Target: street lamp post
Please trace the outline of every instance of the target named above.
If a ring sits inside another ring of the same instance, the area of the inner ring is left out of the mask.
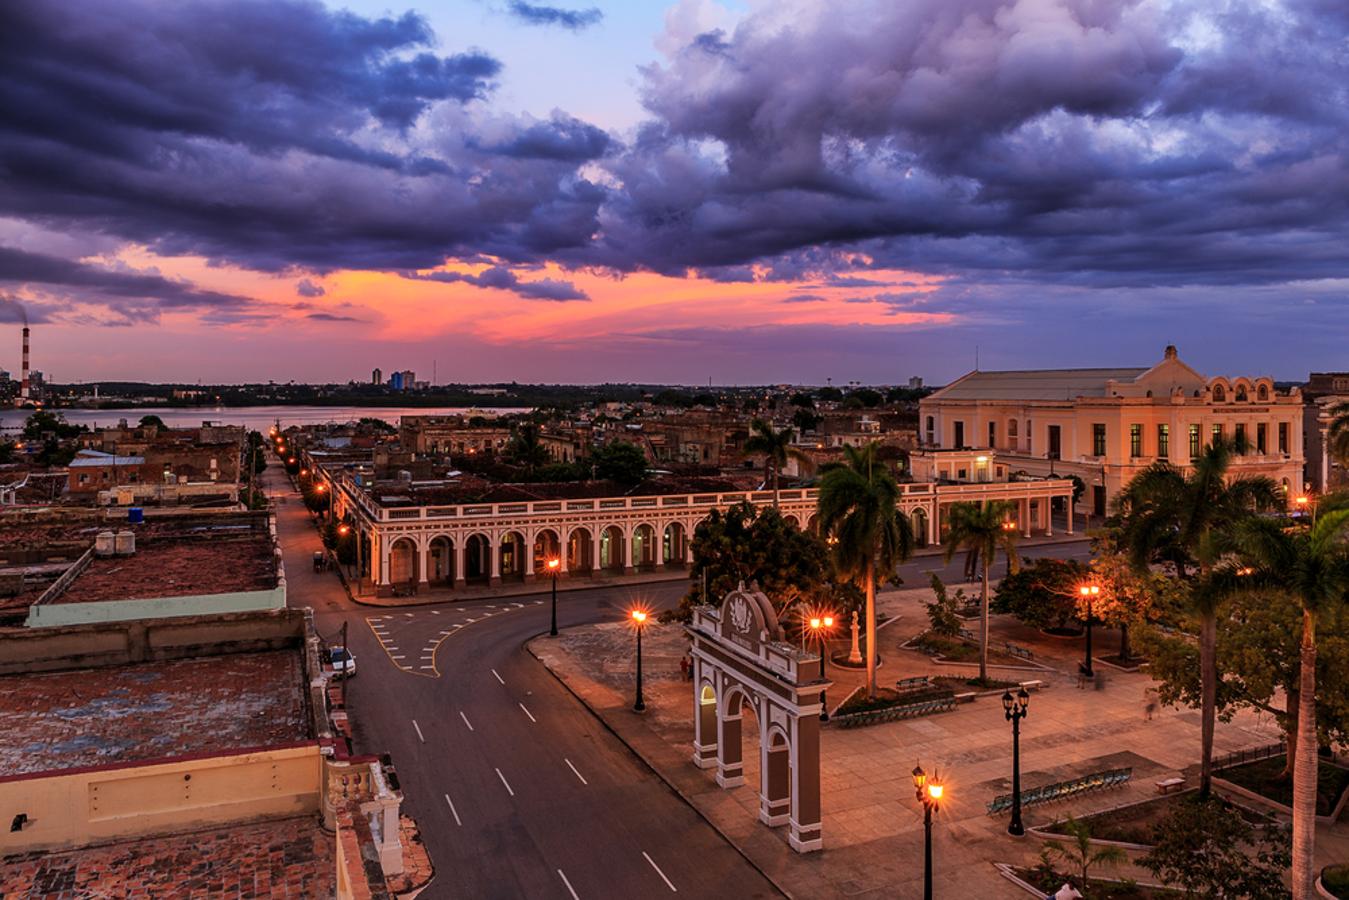
[[[1079,593],[1086,603],[1086,627],[1085,658],[1082,670],[1084,677],[1093,678],[1094,674],[1092,659],[1092,641],[1093,605],[1095,599],[1100,593],[1100,586],[1094,585],[1080,585]]]
[[[1009,690],[1003,694],[1002,698],[1006,719],[1012,722],[1013,740],[1012,810],[1008,833],[1015,836],[1024,836],[1021,808],[1019,742],[1020,722],[1028,713],[1029,694],[1023,685],[1014,696]]]
[[[820,678],[822,682],[826,680],[827,630],[832,629],[834,622],[834,616],[827,615],[813,616],[809,620],[809,625],[820,647]],[[822,689],[820,694],[821,710],[819,718],[822,723],[829,720],[825,690]]]
[[[916,796],[923,806],[924,810],[925,845],[924,882],[924,900],[932,900],[933,896],[932,816],[934,809],[938,808],[943,798],[944,787],[940,782],[936,771],[930,778],[920,765],[916,765],[912,773]]]
[[[560,568],[560,559],[554,558],[548,560],[546,564],[551,580],[551,619],[550,636],[558,636],[557,615],[557,580]]]
[[[636,678],[634,710],[640,712],[645,710],[642,681],[642,634],[649,615],[644,610],[632,610],[631,616],[636,632]]]

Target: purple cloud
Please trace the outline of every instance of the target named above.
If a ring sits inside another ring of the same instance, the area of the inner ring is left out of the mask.
[[[322,297],[327,293],[321,285],[317,284],[309,279],[305,278],[300,280],[296,286],[296,291],[299,296],[310,298]]]
[[[555,25],[571,30],[581,30],[599,23],[603,18],[603,12],[597,8],[590,8],[582,10],[572,10],[540,4],[529,3],[522,0],[508,0],[507,9],[513,17],[527,24],[536,25]]]
[[[456,272],[404,273],[404,278],[445,283],[466,283],[477,287],[497,289],[510,291],[525,299],[562,302],[569,301],[589,301],[589,296],[570,282],[547,278],[524,282],[511,270],[503,266],[493,266],[476,275]]]

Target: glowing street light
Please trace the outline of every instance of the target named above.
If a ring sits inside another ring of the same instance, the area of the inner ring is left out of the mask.
[[[551,578],[551,619],[550,636],[558,636],[557,617],[557,578],[560,571],[560,558],[552,558],[547,560],[546,567]]]
[[[924,900],[932,900],[933,896],[932,822],[933,811],[940,806],[944,796],[944,787],[935,771],[929,778],[920,765],[916,765],[912,773],[916,797],[922,803],[924,810],[925,841]]]
[[[826,681],[826,661],[828,634],[836,623],[832,614],[821,614],[809,617],[808,624],[811,632],[819,643],[820,669],[820,681]],[[820,694],[821,710],[819,718],[823,722],[827,722],[829,718],[825,690],[823,688]]]
[[[640,609],[633,609],[630,613],[630,617],[636,632],[636,681],[634,711],[641,712],[645,710],[642,683],[642,634],[648,620],[648,613]]]
[[[1094,671],[1092,661],[1092,639],[1093,605],[1101,590],[1099,585],[1092,584],[1079,586],[1079,595],[1086,604],[1086,630],[1085,659],[1082,668],[1083,675],[1088,678],[1094,678]]]

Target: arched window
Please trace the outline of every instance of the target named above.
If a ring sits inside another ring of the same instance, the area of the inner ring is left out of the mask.
[[[1268,387],[1264,384],[1260,384],[1257,389],[1257,396],[1258,400],[1263,402],[1268,400]]]
[[[1235,398],[1237,402],[1246,402],[1248,398],[1246,389],[1244,385],[1237,387]]]
[[[1224,387],[1221,385],[1215,385],[1212,390],[1212,394],[1214,402],[1225,402],[1226,394]]]

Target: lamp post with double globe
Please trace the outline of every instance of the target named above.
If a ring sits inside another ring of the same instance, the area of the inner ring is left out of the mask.
[[[833,616],[828,614],[811,616],[808,621],[809,627],[819,644],[820,664],[820,680],[825,681],[827,677],[826,670],[826,662],[828,631],[832,629],[835,621]],[[825,692],[822,688],[820,696],[821,708],[819,720],[826,723],[829,719]]]
[[[939,807],[944,795],[944,788],[936,772],[929,777],[920,765],[916,765],[912,773],[916,796],[923,806],[924,810],[925,845],[924,880],[924,900],[932,900],[933,893],[932,815],[934,810]]]
[[[1024,836],[1024,827],[1022,821],[1021,808],[1019,744],[1020,721],[1026,717],[1028,710],[1029,693],[1023,685],[1015,695],[1007,690],[1002,696],[1006,719],[1012,722],[1013,736],[1013,760],[1012,805],[1011,821],[1008,827],[1008,833],[1015,836]]]
[[[1082,668],[1083,675],[1087,678],[1094,678],[1094,672],[1092,658],[1092,627],[1094,615],[1093,605],[1101,590],[1099,585],[1092,584],[1079,586],[1079,594],[1086,606],[1085,625],[1086,625],[1085,658]]]

